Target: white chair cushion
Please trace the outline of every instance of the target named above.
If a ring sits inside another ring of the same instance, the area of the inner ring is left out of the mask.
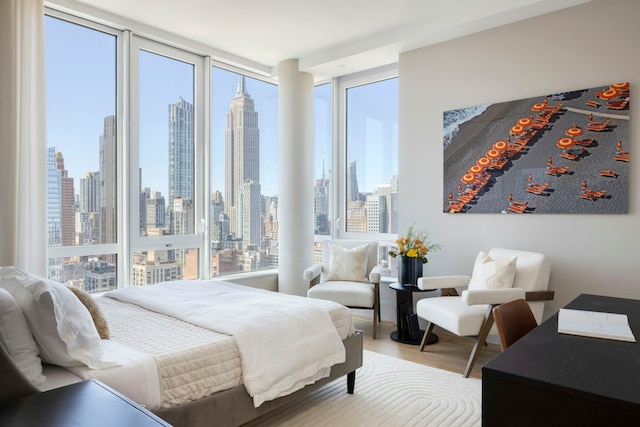
[[[342,281],[326,281],[318,284],[310,288],[307,294],[308,298],[313,298],[329,300],[350,307],[355,307],[372,308],[375,300],[374,291],[374,285],[365,283]]]
[[[419,300],[416,305],[416,312],[418,316],[443,328],[460,336],[475,336],[479,333],[488,305],[475,305],[469,306],[463,301],[461,297],[448,296],[446,297],[423,298]],[[495,333],[492,329],[491,333]]]
[[[480,252],[476,259],[471,279],[468,286],[468,290],[489,289],[494,289],[511,288],[514,282],[516,271],[516,265],[517,257],[512,257],[500,259],[493,259],[484,252]]]
[[[367,273],[367,266],[368,262],[367,251],[367,245],[358,246],[352,249],[348,249],[334,244],[330,244],[330,266],[326,281],[347,281],[368,282]]]

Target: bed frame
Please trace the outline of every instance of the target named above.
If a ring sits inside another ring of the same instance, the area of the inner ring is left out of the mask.
[[[361,330],[343,341],[346,351],[346,362],[332,366],[329,377],[320,380],[290,395],[266,402],[257,408],[253,406],[253,401],[243,385],[238,386],[180,406],[152,411],[157,415],[176,427],[233,426],[238,426],[252,420],[317,389],[336,378],[347,375],[347,390],[351,395],[354,391],[355,381],[355,370],[363,365],[363,342]],[[0,403],[14,400],[39,392],[18,369],[0,344]]]
[[[363,342],[361,330],[357,332],[343,341],[346,351],[346,362],[332,366],[330,376],[293,393],[264,403],[255,409],[253,401],[243,385],[238,386],[180,406],[152,411],[157,415],[176,427],[231,426],[239,426],[284,405],[301,396],[305,395],[342,376],[347,376],[347,392],[353,395],[355,384],[355,370],[363,365]]]

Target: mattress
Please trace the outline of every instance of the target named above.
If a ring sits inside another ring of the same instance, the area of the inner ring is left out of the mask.
[[[111,335],[104,350],[126,355],[122,367],[97,371],[86,368],[73,369],[74,373],[83,378],[97,378],[137,402],[151,409],[174,407],[242,384],[242,378],[240,354],[233,337],[193,325],[166,315],[147,310],[136,305],[105,297],[96,299],[108,321]],[[355,332],[350,310],[345,307],[329,301],[310,299],[306,301],[326,309],[342,341]]]

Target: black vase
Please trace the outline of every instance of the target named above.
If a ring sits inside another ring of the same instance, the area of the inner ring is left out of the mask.
[[[398,265],[399,273],[399,280],[401,285],[408,286],[417,286],[418,278],[422,277],[423,273],[423,262],[421,257],[412,257],[400,256],[400,261]]]

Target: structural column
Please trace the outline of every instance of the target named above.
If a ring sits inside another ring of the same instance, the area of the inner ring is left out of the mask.
[[[306,295],[308,285],[302,278],[303,270],[312,264],[314,235],[313,212],[314,100],[314,83],[312,74],[298,71],[298,59],[284,60],[278,64],[279,96],[279,149],[278,182],[279,190],[278,213],[279,217],[278,260],[279,269],[278,282],[279,292],[297,295]]]

